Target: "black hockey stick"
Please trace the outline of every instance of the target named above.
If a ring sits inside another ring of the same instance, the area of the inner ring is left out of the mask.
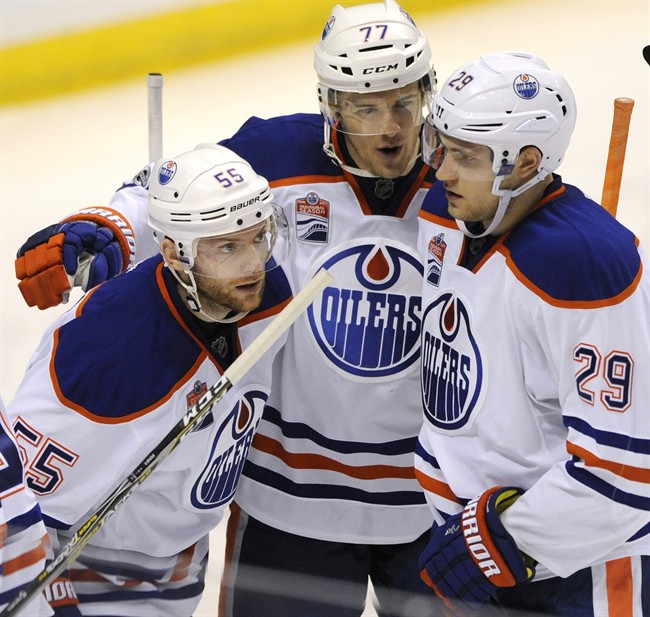
[[[157,446],[143,459],[120,485],[78,529],[52,562],[30,583],[25,586],[0,614],[1,617],[15,615],[78,557],[89,540],[152,472],[179,444],[188,433],[249,370],[308,307],[314,299],[333,278],[328,271],[322,268],[317,274],[293,299],[273,321],[233,363],[218,380],[167,434]]]

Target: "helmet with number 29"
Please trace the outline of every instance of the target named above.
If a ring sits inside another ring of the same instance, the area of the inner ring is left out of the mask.
[[[550,69],[540,57],[524,52],[499,52],[482,57],[457,69],[434,97],[433,112],[427,119],[423,133],[423,160],[434,167],[441,162],[438,133],[463,141],[489,147],[493,154],[493,170],[496,175],[492,192],[500,198],[500,210],[494,220],[501,220],[509,201],[543,179],[561,164],[570,141],[576,120],[576,104],[572,90],[565,78]],[[535,146],[542,155],[537,175],[515,191],[500,189],[501,180],[512,172],[516,158],[521,150],[528,146]]]

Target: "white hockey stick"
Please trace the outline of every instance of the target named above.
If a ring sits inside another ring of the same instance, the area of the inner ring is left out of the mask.
[[[307,308],[333,278],[327,270],[321,269],[316,275],[293,299],[273,321],[233,363],[220,378],[182,418],[153,450],[146,456],[120,485],[78,529],[52,562],[7,605],[0,615],[4,617],[15,615],[71,563],[76,560],[89,540],[152,472],[179,444],[188,433],[213,407],[249,370]]]
[[[155,162],[163,156],[162,143],[162,99],[163,77],[160,73],[148,73],[147,78],[148,110],[148,142],[149,162]]]

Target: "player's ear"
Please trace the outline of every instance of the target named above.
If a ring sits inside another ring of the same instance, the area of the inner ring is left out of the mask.
[[[183,263],[179,261],[175,244],[171,239],[166,237],[161,243],[160,248],[161,252],[163,255],[165,263],[171,268],[182,273],[184,271],[184,267]]]
[[[534,146],[527,146],[522,148],[518,156],[516,166],[517,172],[521,180],[525,182],[534,176],[537,172],[542,161],[542,155],[538,148]]]

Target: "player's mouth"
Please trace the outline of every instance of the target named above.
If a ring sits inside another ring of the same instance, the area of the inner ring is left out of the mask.
[[[236,286],[236,290],[240,291],[246,294],[254,294],[258,293],[261,289],[263,284],[263,279],[258,279],[257,281],[244,283]]]
[[[459,194],[449,190],[450,189],[445,189],[445,193],[447,200],[451,203],[460,199],[463,197]]]
[[[398,145],[394,146],[385,146],[377,148],[377,150],[381,157],[388,160],[393,160],[399,157],[403,150],[403,145]]]

